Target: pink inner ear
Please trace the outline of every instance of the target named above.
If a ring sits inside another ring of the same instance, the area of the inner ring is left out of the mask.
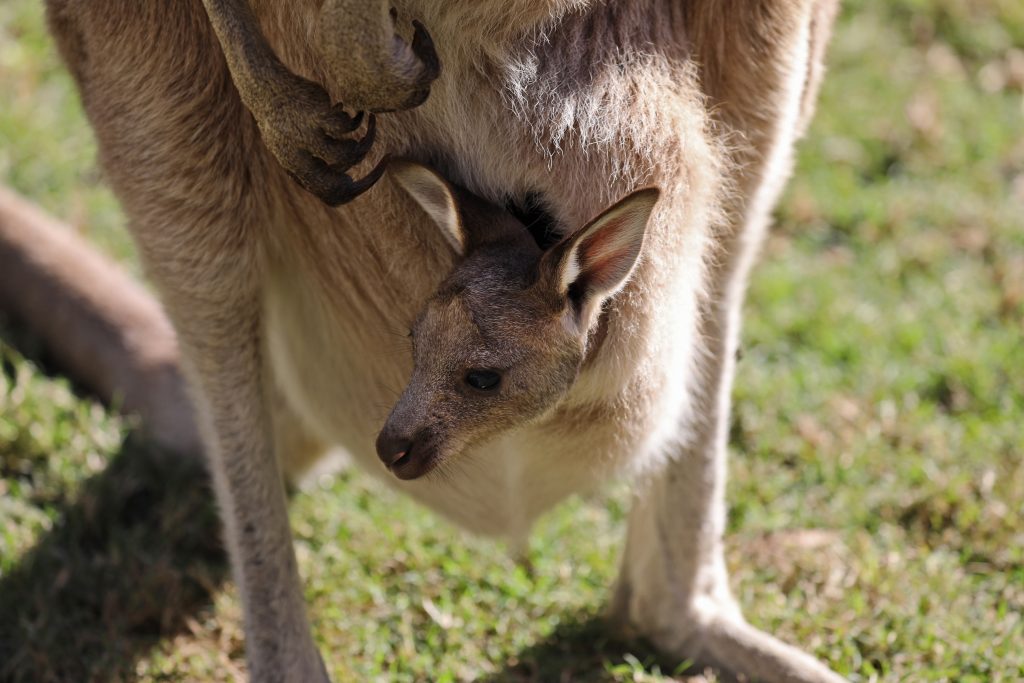
[[[615,289],[625,279],[637,257],[641,246],[645,217],[635,215],[634,211],[628,211],[612,219],[582,241],[578,251],[582,284],[589,290],[601,293]]]
[[[612,295],[628,278],[641,250],[648,221],[659,197],[657,188],[644,188],[629,195],[607,210],[569,239],[568,253],[561,258],[559,268],[561,292],[568,292],[571,299],[581,302],[592,297],[606,297]]]

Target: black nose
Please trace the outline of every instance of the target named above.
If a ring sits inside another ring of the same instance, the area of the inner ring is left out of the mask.
[[[441,459],[436,437],[428,431],[420,431],[411,438],[395,436],[386,427],[376,439],[376,448],[379,458],[393,475],[402,480],[410,480],[419,478],[430,472],[440,463]]]
[[[389,468],[393,467],[397,463],[405,457],[407,457],[412,448],[412,440],[407,438],[397,437],[382,431],[376,441],[376,451],[381,461]]]

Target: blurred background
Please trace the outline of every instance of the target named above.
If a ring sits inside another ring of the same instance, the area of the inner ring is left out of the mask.
[[[1019,0],[847,0],[836,30],[816,120],[799,149],[798,165],[754,278],[747,307],[732,432],[729,557],[735,591],[750,621],[819,655],[853,681],[1024,681],[1024,205],[1024,4]],[[155,448],[133,433],[133,424],[64,379],[26,329],[0,316],[0,681],[232,681],[244,672],[239,605],[227,575],[205,477],[197,464],[153,457]],[[463,535],[356,472],[316,480],[293,503],[292,518],[315,634],[336,681],[683,681],[676,663],[663,661],[640,644],[614,640],[600,621],[623,537],[629,495],[623,485],[593,499],[572,501],[544,519],[531,545],[532,573],[510,562],[500,546]],[[123,218],[96,165],[94,140],[44,24],[41,0],[4,0],[0,5],[0,181],[33,200],[138,274]]]

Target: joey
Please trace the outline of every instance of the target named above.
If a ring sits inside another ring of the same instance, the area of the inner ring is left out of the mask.
[[[414,367],[411,380],[391,412],[376,442],[379,458],[400,479],[414,479],[459,456],[460,450],[482,443],[494,435],[530,421],[555,406],[575,383],[603,304],[626,284],[640,255],[646,227],[659,195],[657,188],[638,189],[545,251],[539,249],[526,227],[506,211],[448,182],[431,169],[408,161],[392,162],[389,173],[425,211],[458,255],[458,263],[422,309],[412,327]]]

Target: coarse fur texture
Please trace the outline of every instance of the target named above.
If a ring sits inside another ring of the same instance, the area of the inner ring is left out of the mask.
[[[570,494],[627,471],[636,475],[636,495],[613,611],[620,620],[671,654],[765,681],[836,681],[824,665],[746,624],[730,594],[722,553],[726,432],[740,305],[750,265],[791,163],[791,146],[812,112],[834,0],[614,0],[480,0],[446,3],[397,1],[394,40],[386,3],[361,0],[190,0],[169,4],[113,0],[49,0],[50,22],[97,134],[103,165],[125,208],[145,266],[176,328],[192,380],[236,577],[245,607],[248,656],[253,681],[323,681],[327,678],[310,634],[290,536],[282,478],[332,445],[440,513],[478,532],[520,539],[540,513]],[[538,195],[563,234],[638,187],[656,185],[663,193],[646,231],[644,253],[627,284],[603,311],[601,341],[563,397],[540,419],[499,434],[453,458],[441,476],[399,482],[379,463],[374,435],[411,371],[410,359],[391,340],[407,329],[455,261],[450,242],[391,180],[373,184],[384,152],[431,163],[454,182],[495,203]],[[381,111],[372,145],[352,139],[358,120],[331,105],[332,99],[366,111]],[[431,68],[433,49],[444,69]]]

